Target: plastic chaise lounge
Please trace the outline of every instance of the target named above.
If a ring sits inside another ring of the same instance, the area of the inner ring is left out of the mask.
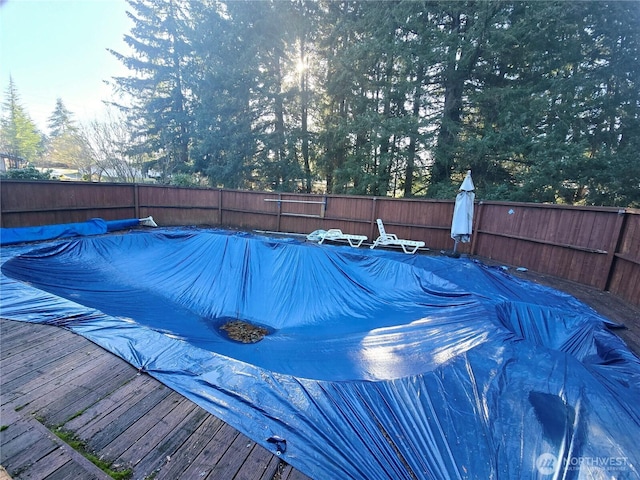
[[[372,249],[378,246],[401,246],[405,254],[414,254],[418,248],[424,247],[425,243],[422,241],[417,241],[400,239],[394,234],[386,233],[384,225],[381,219],[377,219],[377,223],[379,231],[379,236],[370,248]]]
[[[320,238],[318,243],[321,244],[326,240],[333,241],[337,241],[346,240],[351,247],[359,247],[363,242],[367,240],[367,236],[361,235],[345,234],[339,229],[330,229],[327,231],[319,234]]]

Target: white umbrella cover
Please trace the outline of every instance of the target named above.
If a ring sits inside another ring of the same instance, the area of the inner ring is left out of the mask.
[[[456,247],[458,242],[469,242],[472,231],[472,227],[474,208],[474,198],[475,200],[474,186],[471,175],[471,170],[468,170],[465,178],[460,187],[459,192],[456,197],[452,222],[451,233],[451,237],[456,241]]]

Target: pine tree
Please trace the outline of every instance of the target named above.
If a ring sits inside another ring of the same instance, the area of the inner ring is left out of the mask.
[[[638,203],[639,91],[638,85],[639,11],[629,2],[411,1],[223,1],[131,0],[135,27],[127,39],[136,54],[120,58],[136,75],[116,81],[135,101],[129,112],[141,152],[161,160],[166,174],[192,170],[208,178],[210,184],[228,187],[310,191],[313,178],[324,178],[328,192],[373,195],[425,195],[452,199],[465,171],[471,167],[478,190],[487,198],[531,201],[631,205]]]
[[[40,159],[43,151],[43,137],[20,102],[19,95],[13,79],[10,78],[3,105],[2,117],[0,121],[0,150],[4,153],[23,159],[27,162],[34,164]]]
[[[137,145],[130,153],[137,154],[145,153],[155,155],[165,182],[173,172],[188,170],[191,163],[189,139],[189,126],[191,121],[184,81],[184,66],[190,54],[189,46],[184,37],[185,25],[185,14],[182,8],[183,3],[172,0],[127,0],[134,12],[127,12],[135,24],[130,35],[125,35],[125,41],[134,51],[129,57],[112,51],[113,55],[137,75],[130,77],[119,77],[114,80],[120,91],[128,95],[132,105],[124,108],[134,129],[134,139]]]
[[[48,120],[48,125],[50,133],[46,147],[46,152],[44,158],[48,166],[64,166],[77,169],[82,174],[86,175],[87,179],[91,177],[93,160],[88,147],[82,135],[73,118],[73,113],[66,108],[61,98],[58,98],[54,110]]]
[[[250,187],[256,151],[256,139],[252,132],[254,117],[250,103],[251,89],[256,87],[255,64],[256,52],[247,42],[247,30],[252,27],[243,23],[240,18],[231,15],[225,4],[213,2],[195,2],[190,11],[192,23],[189,35],[194,53],[189,60],[187,71],[189,75],[187,82],[193,98],[193,146],[195,161],[195,170],[206,175],[213,186],[223,186],[233,188]]]
[[[57,98],[55,108],[48,120],[49,134],[51,138],[58,137],[66,133],[72,133],[77,130],[73,117],[72,112],[67,109],[61,98]]]
[[[640,144],[640,40],[640,11],[634,3],[614,2],[610,4],[596,4],[585,13],[585,26],[582,32],[583,40],[584,74],[591,86],[584,100],[580,116],[586,128],[583,134],[588,145],[577,173],[584,186],[584,195],[580,200],[588,204],[626,206],[640,206],[640,159],[638,155]]]
[[[495,19],[499,28],[492,28],[475,74],[474,90],[469,91],[467,109],[457,153],[474,172],[475,184],[484,190],[486,197],[522,201],[631,205],[639,182],[633,165],[638,159],[625,148],[638,130],[638,101],[637,65],[639,20],[637,12],[627,4],[585,4],[581,2],[508,3]]]

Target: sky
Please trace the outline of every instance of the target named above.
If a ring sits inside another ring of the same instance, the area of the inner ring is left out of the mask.
[[[48,119],[54,110],[57,98],[61,98],[66,108],[72,112],[76,121],[83,123],[102,118],[106,109],[102,101],[111,98],[111,88],[104,84],[103,80],[109,80],[114,76],[127,74],[126,68],[112,55],[108,52],[107,48],[123,53],[129,52],[123,39],[124,35],[129,33],[133,23],[127,16],[128,5],[125,0],[0,0],[0,102],[5,102],[10,76],[13,80],[22,106],[41,131],[48,133]]]

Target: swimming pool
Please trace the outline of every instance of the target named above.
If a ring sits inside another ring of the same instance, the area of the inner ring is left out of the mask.
[[[553,467],[566,472],[587,468],[584,458],[624,458],[629,479],[638,474],[638,454],[634,444],[640,430],[640,366],[637,358],[604,326],[608,321],[570,296],[518,279],[470,260],[316,245],[294,240],[215,230],[168,229],[79,239],[2,249],[2,317],[65,326],[107,348],[207,409],[313,478],[516,478],[543,474],[553,456]],[[221,327],[234,320],[266,329],[259,342],[243,344],[229,338]],[[591,463],[589,472],[605,472],[611,466]]]

